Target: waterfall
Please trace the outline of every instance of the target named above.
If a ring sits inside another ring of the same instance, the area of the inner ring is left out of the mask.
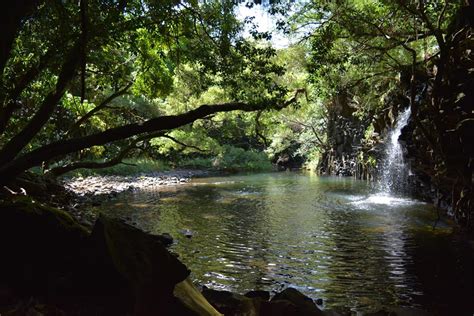
[[[399,115],[395,127],[390,132],[387,138],[387,141],[385,149],[385,156],[382,165],[381,176],[379,182],[379,190],[386,194],[393,193],[398,193],[403,192],[403,189],[406,188],[408,172],[408,168],[406,165],[404,160],[402,147],[398,140],[401,134],[402,129],[407,125],[411,112],[411,108],[409,107]]]

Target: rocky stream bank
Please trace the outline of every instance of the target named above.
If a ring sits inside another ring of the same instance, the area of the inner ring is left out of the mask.
[[[97,217],[99,213],[92,211],[93,207],[100,206],[104,201],[114,199],[120,192],[153,189],[163,189],[173,186],[187,184],[193,178],[211,176],[211,171],[201,170],[180,169],[178,170],[156,172],[131,176],[96,176],[64,178],[61,183],[70,197],[69,202],[64,208],[72,215],[83,225],[91,229]]]

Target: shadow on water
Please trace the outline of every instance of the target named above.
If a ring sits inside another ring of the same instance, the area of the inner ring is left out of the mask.
[[[193,272],[193,278],[201,284],[214,288],[243,292],[254,289],[277,290],[290,285],[315,298],[323,298],[326,308],[340,308],[365,312],[396,305],[418,307],[440,315],[449,315],[448,309],[456,311],[458,315],[471,315],[474,309],[468,297],[474,297],[472,274],[472,250],[455,237],[447,223],[440,223],[433,229],[437,215],[430,205],[413,200],[379,195],[369,195],[374,190],[368,183],[346,178],[319,177],[307,174],[291,173],[266,174],[198,179],[189,184],[163,190],[158,188],[120,195],[104,212],[127,218],[143,229],[155,233],[169,232],[176,240],[172,248]],[[191,232],[193,238],[188,238],[182,231]]]

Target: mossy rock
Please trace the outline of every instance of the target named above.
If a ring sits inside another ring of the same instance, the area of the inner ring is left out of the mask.
[[[193,311],[197,314],[201,316],[222,316],[223,314],[219,313],[206,299],[202,294],[193,284],[191,280],[189,278],[177,284],[174,289],[173,293],[175,297],[179,299],[181,303],[189,309]]]
[[[20,196],[4,201],[0,201],[0,217],[13,222],[4,222],[3,225],[10,224],[15,224],[19,219],[23,225],[33,219],[38,227],[41,223],[43,229],[47,229],[60,230],[68,234],[73,235],[78,238],[86,238],[89,234],[86,228],[78,223],[71,215],[64,211],[36,201],[26,196]]]
[[[159,236],[149,234],[118,220],[100,216],[91,235],[96,244],[103,244],[115,269],[126,279],[133,290],[135,297],[134,315],[138,316],[159,315],[180,315],[185,316],[190,315],[215,316],[220,315],[194,287],[188,278],[190,272],[184,264],[179,261],[177,257],[166,249],[167,241]]]
[[[64,211],[45,205],[25,196],[22,196],[0,202],[0,249],[2,249],[2,259],[0,263],[0,279],[15,286],[43,291],[48,287],[55,287],[50,281],[53,275],[73,273],[68,268],[78,252],[83,246],[88,236],[88,231]]]
[[[47,297],[63,304],[64,310],[77,309],[75,302],[69,303],[71,297],[87,301],[85,309],[90,311],[101,310],[114,315],[130,314],[134,306],[134,316],[161,315],[190,315],[215,316],[220,315],[193,286],[188,279],[190,271],[177,258],[166,249],[169,239],[149,234],[118,220],[100,216],[91,234],[72,217],[64,211],[43,204],[23,196],[0,202],[0,248],[2,252],[0,263],[0,285],[13,290],[20,297]]]
[[[94,234],[101,224],[107,248],[114,264],[118,271],[135,287],[142,287],[157,283],[172,290],[176,284],[186,279],[190,272],[183,263],[178,260],[175,255],[170,253],[159,239],[132,226],[117,220],[101,216],[97,221]]]

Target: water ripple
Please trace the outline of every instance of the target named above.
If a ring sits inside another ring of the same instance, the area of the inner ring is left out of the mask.
[[[420,234],[424,243],[442,236],[425,228],[432,227],[433,214],[427,205],[407,198],[384,195],[370,195],[371,187],[366,182],[335,178],[321,178],[290,174],[269,174],[210,179],[199,179],[197,183],[165,193],[145,191],[122,195],[110,207],[109,213],[128,218],[146,231],[172,234],[176,241],[172,248],[189,267],[195,280],[206,286],[217,289],[243,292],[253,289],[278,290],[285,286],[292,286],[315,298],[323,298],[327,307],[341,307],[354,311],[369,311],[375,307],[397,305],[417,306],[420,297],[426,294],[416,273]],[[183,235],[182,230],[193,232],[190,239]]]

